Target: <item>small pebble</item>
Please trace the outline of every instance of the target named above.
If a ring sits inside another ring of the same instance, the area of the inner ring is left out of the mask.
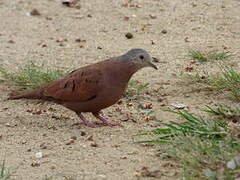
[[[192,66],[188,66],[184,69],[188,72],[194,71],[193,70],[194,68]]]
[[[73,7],[77,4],[78,0],[63,0],[62,3],[64,5],[68,7]]]
[[[83,40],[79,38],[75,39],[75,42],[79,42],[78,43],[82,42],[86,42],[86,40]]]
[[[30,15],[35,16],[40,16],[41,15],[39,11],[37,9],[33,9],[30,13]]]
[[[185,37],[184,40],[186,42],[190,42],[189,39],[189,37]]]
[[[122,108],[118,107],[114,109],[116,110],[114,111],[121,112],[122,110]]]
[[[158,17],[155,15],[151,15],[150,13],[149,17],[152,19],[156,19]]]
[[[126,33],[125,36],[127,39],[132,39],[133,38],[133,34],[131,33]]]
[[[56,165],[55,167],[54,165],[50,167],[52,170],[56,169]]]
[[[234,158],[227,162],[227,166],[228,168],[233,170],[237,168],[239,165],[240,167],[240,156],[238,156]]]
[[[25,140],[24,140],[20,143],[25,144],[28,142]]]
[[[128,16],[124,16],[124,18],[122,18],[126,21],[128,21],[130,18]]]
[[[98,147],[98,145],[94,142],[95,143],[91,143],[90,146],[94,147]]]
[[[39,167],[40,165],[40,163],[36,161],[33,161],[31,164],[32,167]]]
[[[178,109],[183,109],[187,107],[187,105],[183,104],[176,104],[174,103],[170,105],[169,108],[173,110]]]
[[[66,145],[70,145],[74,143],[76,141],[72,139],[71,139],[66,143],[64,144]]]
[[[86,132],[82,131],[80,133],[81,136],[85,136],[86,134]]]
[[[43,144],[40,144],[40,148],[43,149],[47,149],[47,147],[45,143],[41,143]]]
[[[165,29],[161,31],[162,34],[166,34],[167,33],[167,29],[166,31]]]
[[[73,136],[69,139],[77,140],[77,136]]]
[[[123,103],[124,102],[120,99],[117,103],[118,105],[119,103],[119,105]]]
[[[158,98],[158,102],[163,102],[164,100],[164,98]]]
[[[127,157],[125,156],[119,158],[123,159],[127,159]]]
[[[15,41],[13,40],[9,40],[8,43],[15,44]]]
[[[43,153],[41,152],[36,152],[35,155],[35,157],[39,159],[43,157]]]
[[[43,47],[47,47],[47,44],[42,44],[41,46]]]
[[[93,141],[93,136],[89,136],[86,140],[91,141]]]

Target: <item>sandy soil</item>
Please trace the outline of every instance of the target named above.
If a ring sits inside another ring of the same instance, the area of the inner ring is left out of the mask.
[[[121,5],[128,1],[118,0],[99,0],[95,1],[81,0],[76,8],[70,8],[62,5],[60,0],[43,0],[39,1],[23,0],[14,0],[8,1],[0,0],[0,65],[14,70],[17,65],[26,63],[30,60],[45,62],[49,65],[61,68],[75,68],[102,60],[112,56],[120,55],[132,48],[144,48],[154,56],[159,58],[161,62],[157,64],[159,71],[146,68],[135,74],[133,78],[150,84],[150,91],[157,90],[151,95],[147,95],[135,102],[133,107],[127,107],[125,99],[121,105],[115,105],[105,110],[105,114],[113,120],[118,121],[124,120],[127,113],[137,111],[138,104],[152,103],[157,121],[145,121],[138,113],[132,114],[134,121],[121,122],[124,127],[105,127],[93,129],[86,127],[72,127],[71,124],[78,121],[77,116],[72,112],[58,105],[47,103],[42,104],[37,101],[24,100],[12,101],[5,100],[11,88],[4,83],[0,84],[0,130],[0,160],[6,155],[6,163],[12,173],[11,179],[23,180],[44,179],[142,179],[177,179],[177,168],[167,162],[160,160],[156,155],[159,146],[148,146],[133,144],[135,138],[130,135],[150,129],[159,121],[178,120],[175,115],[160,111],[172,103],[182,103],[187,105],[189,110],[193,112],[207,104],[214,104],[218,102],[234,103],[221,93],[209,92],[202,90],[194,91],[194,85],[182,84],[180,76],[190,62],[186,56],[188,48],[195,48],[205,50],[220,50],[225,49],[235,53],[232,61],[239,59],[240,41],[240,2],[236,0],[221,0],[217,1],[201,0],[197,1],[181,0],[150,0],[132,1],[133,7],[125,7]],[[216,66],[212,63],[205,65],[200,65],[193,68],[208,71],[216,71]],[[150,171],[161,170],[152,177],[144,177],[146,174],[144,168]],[[33,16],[29,13],[35,8],[40,12],[41,16]],[[125,36],[127,32],[133,33],[134,38],[128,40]],[[34,156],[38,152],[43,152],[43,158],[38,159]],[[36,111],[42,110],[47,112],[40,114],[29,113],[31,110]],[[114,110],[119,107],[123,109],[123,114]],[[94,119],[91,115],[87,115],[87,119]],[[163,102],[159,102],[159,98],[163,98]],[[75,42],[80,38],[82,42]],[[76,140],[70,142],[71,137]]]

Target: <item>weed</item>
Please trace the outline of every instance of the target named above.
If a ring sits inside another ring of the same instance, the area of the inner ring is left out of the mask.
[[[191,84],[198,83],[205,84],[208,89],[217,90],[217,89],[221,90],[225,90],[230,92],[230,95],[234,97],[238,100],[240,100],[240,73],[239,73],[234,69],[233,68],[218,64],[221,70],[221,72],[217,74],[215,74],[199,73],[198,72],[194,73],[188,73],[183,76],[184,80]]]
[[[124,92],[124,97],[131,98],[135,97],[133,96],[137,96],[139,95],[148,87],[149,83],[142,84],[142,83],[136,80],[130,80],[128,84],[128,87],[125,93]]]
[[[66,73],[62,71],[55,69],[47,67],[46,66],[45,64],[39,65],[32,61],[24,66],[18,68],[17,71],[12,73],[3,68],[0,68],[0,71],[6,81],[9,81],[15,85],[21,88],[29,90],[35,89],[41,86],[45,85],[50,82],[60,78],[64,76]]]
[[[235,70],[233,68],[225,67],[222,66],[221,68],[222,72],[220,75],[216,75],[211,77],[209,77],[209,84],[214,87],[219,89],[223,89],[228,90],[231,92],[231,95],[238,99],[240,99],[240,73],[239,73]]]
[[[2,164],[0,164],[0,180],[6,180],[10,178],[10,174],[8,169],[6,168],[5,163],[5,158],[2,162]]]
[[[206,105],[207,109],[203,110],[214,115],[216,115],[223,118],[223,119],[227,119],[233,121],[231,122],[238,123],[236,122],[240,123],[240,106],[232,107],[222,104],[218,104],[216,108],[212,108],[212,107],[207,106]]]
[[[226,167],[227,163],[233,158],[239,154],[240,147],[233,138],[229,137],[224,138],[220,142],[213,139],[205,138],[201,138],[198,136],[187,135],[185,136],[180,136],[176,137],[171,144],[167,147],[167,155],[173,158],[171,159],[178,162],[182,170],[182,176],[186,179],[230,179],[228,178],[234,179],[239,172],[239,170],[231,170]]]
[[[194,60],[198,60],[200,62],[206,62],[212,60],[222,60],[226,59],[231,56],[231,53],[228,51],[223,51],[219,52],[219,51],[202,52],[198,50],[195,50],[191,49],[188,54],[190,58]]]
[[[141,135],[151,134],[158,137],[157,139],[138,142],[139,143],[165,143],[165,146],[161,146],[161,154],[165,154],[173,161],[177,161],[182,171],[183,180],[184,179],[234,179],[240,171],[240,168],[231,169],[227,167],[228,162],[239,154],[240,150],[240,145],[237,138],[231,134],[231,130],[228,126],[228,124],[221,120],[216,119],[211,116],[207,118],[200,118],[187,112],[171,111],[170,112],[174,113],[185,119],[185,122],[179,123],[176,122],[162,123],[164,127],[140,134]],[[218,111],[214,111],[209,108],[209,111],[217,113],[214,114],[219,114]]]
[[[200,51],[191,49],[190,51],[189,49],[189,54],[188,54],[190,58],[194,59],[192,60],[197,60],[201,62],[205,62],[208,61],[207,55],[204,53]]]
[[[219,51],[213,51],[211,52],[210,52],[208,56],[209,56],[210,59],[215,60],[224,60],[231,56],[233,54],[231,52],[227,51],[217,52]]]
[[[197,72],[195,73],[188,73],[185,75],[185,79],[186,78],[188,82],[193,83],[197,83],[195,82],[200,83],[207,83],[207,81],[209,77],[209,75],[205,74],[201,74]]]
[[[146,132],[139,135],[144,135],[150,133],[152,133],[156,135],[160,135],[159,139],[153,140],[149,140],[146,142],[160,143],[165,142],[171,143],[173,139],[174,138],[178,136],[185,135],[197,135],[203,137],[207,136],[215,139],[219,139],[223,137],[227,134],[226,129],[226,124],[223,122],[217,119],[209,119],[199,118],[187,112],[183,112],[170,110],[166,110],[169,112],[176,113],[187,121],[179,123],[172,121],[168,123],[160,123],[160,125],[167,127],[165,128],[159,128],[154,130],[150,132]],[[140,143],[145,142],[147,141],[141,141],[142,142]]]

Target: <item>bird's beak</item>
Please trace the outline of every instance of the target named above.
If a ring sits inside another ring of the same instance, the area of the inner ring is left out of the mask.
[[[157,70],[158,69],[156,65],[155,65],[151,62],[149,60],[148,65],[148,66],[153,68]],[[156,58],[152,57],[153,60]]]
[[[158,69],[157,66],[150,62],[148,62],[149,66],[157,70]]]

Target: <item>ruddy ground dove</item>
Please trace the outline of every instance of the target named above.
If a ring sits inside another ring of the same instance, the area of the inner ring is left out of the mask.
[[[18,99],[22,98],[33,99],[40,99],[46,101],[52,101],[62,105],[76,113],[82,121],[81,124],[91,127],[96,127],[104,125],[107,126],[112,126],[119,125],[119,123],[109,122],[100,112],[101,110],[115,104],[120,99],[124,92],[132,75],[140,69],[144,67],[152,67],[157,70],[157,67],[151,62],[153,58],[143,49],[132,49],[122,56],[115,57],[93,64],[75,70],[63,78],[52,82],[31,92],[22,95],[10,96],[9,99]],[[95,117],[101,121],[101,124],[87,121],[82,114],[82,112],[91,112]]]

